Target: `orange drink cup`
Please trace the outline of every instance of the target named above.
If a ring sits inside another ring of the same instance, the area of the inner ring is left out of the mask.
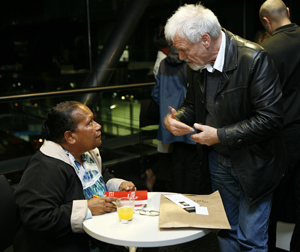
[[[132,198],[118,198],[116,202],[118,215],[121,223],[129,223],[132,221],[134,210],[134,199]]]

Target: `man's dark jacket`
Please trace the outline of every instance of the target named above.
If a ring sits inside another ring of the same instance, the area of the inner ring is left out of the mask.
[[[282,87],[283,98],[284,108],[284,128],[291,126],[297,125],[299,128],[300,122],[300,91],[299,93],[300,85],[300,53],[299,49],[300,43],[300,27],[293,23],[277,28],[272,34],[272,36],[262,42],[261,45],[268,53],[272,59],[278,71]]]
[[[283,116],[283,109],[281,88],[278,74],[271,60],[265,51],[258,45],[223,30],[226,35],[226,44],[224,65],[221,79],[214,99],[216,118],[219,125],[218,134],[221,143],[227,150],[231,159],[240,184],[250,205],[274,190],[283,175],[284,167],[284,150],[282,138]],[[190,85],[184,102],[177,112],[177,119],[191,125],[195,122],[205,124],[206,110],[205,103],[206,70],[200,71],[190,71],[188,80]],[[208,166],[207,153],[210,148],[206,146],[201,146],[202,164],[202,174],[208,176]]]

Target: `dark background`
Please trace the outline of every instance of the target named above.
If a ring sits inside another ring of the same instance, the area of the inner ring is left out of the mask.
[[[5,1],[1,0],[0,5],[0,94],[4,95],[68,89],[81,87],[94,62],[101,51],[107,39],[118,23],[120,16],[132,0],[17,0]],[[121,62],[116,66],[114,78],[110,79],[110,85],[154,81],[154,77],[148,74],[149,68],[142,69],[141,65],[150,65],[155,62],[157,49],[152,42],[155,27],[160,23],[164,23],[180,5],[187,3],[195,3],[199,1],[167,0],[151,0],[133,32],[127,44],[130,57],[128,62]],[[228,30],[252,41],[256,32],[263,29],[259,21],[258,12],[263,0],[203,0],[202,3],[216,14],[222,26]],[[291,9],[292,22],[299,23],[300,0],[285,0],[286,5]]]

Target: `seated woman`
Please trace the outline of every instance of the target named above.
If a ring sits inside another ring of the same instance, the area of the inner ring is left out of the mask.
[[[83,221],[93,215],[98,215],[116,211],[115,197],[104,197],[105,191],[128,190],[135,190],[135,185],[131,182],[115,178],[106,171],[102,171],[101,158],[97,147],[101,145],[101,125],[94,121],[93,114],[89,108],[80,102],[70,101],[61,103],[54,107],[48,115],[43,127],[44,142],[40,149],[36,152],[30,160],[15,192],[15,199],[20,218],[20,226],[15,240],[14,251],[51,251],[55,252],[76,251],[81,252],[90,250],[91,239],[83,232]],[[101,197],[94,198],[93,194]]]

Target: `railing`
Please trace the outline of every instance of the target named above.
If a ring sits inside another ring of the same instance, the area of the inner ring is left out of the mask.
[[[110,91],[127,89],[134,88],[151,87],[156,83],[154,82],[150,82],[148,83],[132,84],[128,84],[112,86],[91,87],[91,88],[76,89],[59,91],[46,92],[40,93],[28,94],[18,95],[4,96],[0,97],[0,103],[20,100],[29,99],[36,99],[52,97],[57,97],[70,95],[79,94],[90,93],[99,92]]]
[[[133,84],[114,86],[97,87],[40,93],[5,96],[0,97],[0,105],[1,109],[0,120],[0,174],[5,174],[22,170],[25,168],[26,163],[30,157],[40,146],[42,142],[40,134],[42,124],[48,112],[54,106],[58,103],[67,100],[80,100],[83,94],[93,93],[97,95],[89,107],[96,114],[96,119],[102,126],[103,143],[100,147],[104,164],[108,165],[123,160],[139,156],[139,148],[133,148],[134,145],[139,145],[139,124],[140,102],[141,100],[150,98],[154,82]],[[126,151],[119,150],[126,146]]]

